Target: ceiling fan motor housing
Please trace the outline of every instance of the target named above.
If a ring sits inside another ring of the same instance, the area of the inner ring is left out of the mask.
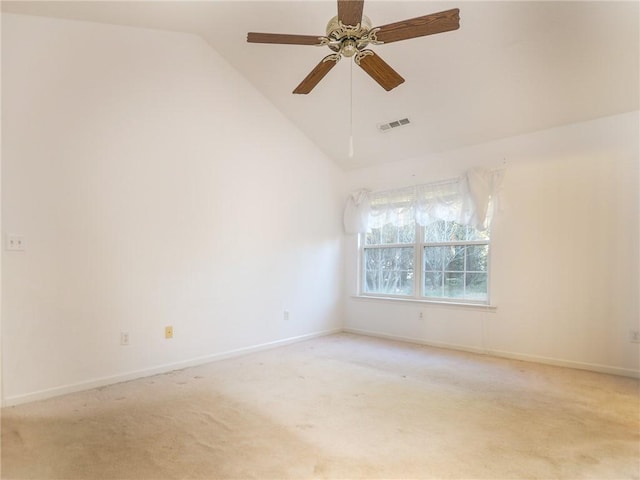
[[[363,16],[361,22],[356,25],[345,25],[335,16],[328,22],[326,30],[326,37],[321,38],[321,45],[326,45],[334,51],[346,57],[351,57],[366,47],[370,43],[376,44],[383,43],[376,40],[375,33],[378,29],[372,29],[372,25],[369,17]]]

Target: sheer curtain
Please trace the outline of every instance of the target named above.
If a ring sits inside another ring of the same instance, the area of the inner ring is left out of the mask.
[[[370,194],[368,190],[360,190],[350,194],[344,212],[344,226],[346,234],[354,234],[363,233],[368,230],[368,219],[370,211],[370,201],[369,196]]]
[[[472,225],[480,230],[486,230],[490,225],[491,219],[497,207],[498,195],[504,172],[502,169],[492,171],[479,168],[475,168],[468,171],[463,177],[446,181],[374,193],[367,190],[360,190],[351,194],[346,205],[344,215],[344,224],[346,233],[363,233],[372,228],[378,228],[389,223],[395,226],[404,226],[414,221],[420,225],[426,225],[438,220],[453,221],[465,225]]]
[[[415,219],[416,203],[415,188],[411,188],[381,192],[376,193],[370,196],[370,208],[367,225],[367,229],[374,228],[379,228],[386,224],[390,223],[396,226],[404,226],[412,223]]]

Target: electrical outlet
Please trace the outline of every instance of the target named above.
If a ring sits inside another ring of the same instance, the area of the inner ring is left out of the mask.
[[[423,311],[419,311],[419,315],[418,315],[420,320],[423,320],[424,316]]]
[[[169,339],[173,338],[173,327],[171,326],[166,326],[165,329],[165,339]]]
[[[640,330],[630,330],[629,333],[629,341],[633,343],[640,343]]]
[[[24,236],[22,235],[8,234],[6,241],[6,249],[9,251],[25,251],[25,243]]]
[[[127,332],[121,332],[120,337],[120,343],[122,346],[126,346],[130,344],[130,340],[129,333]]]
[[[284,310],[283,314],[283,318],[285,321],[289,320],[290,316],[290,312],[288,310]]]

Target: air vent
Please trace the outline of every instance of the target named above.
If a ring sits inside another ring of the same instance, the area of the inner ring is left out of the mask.
[[[407,118],[401,118],[403,119],[396,120],[388,123],[382,124],[378,124],[378,128],[381,132],[385,133],[390,131],[393,129],[404,126],[408,125],[412,122]]]

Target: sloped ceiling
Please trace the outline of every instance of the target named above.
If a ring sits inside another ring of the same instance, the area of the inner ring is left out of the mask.
[[[30,14],[193,33],[200,35],[329,156],[345,169],[426,156],[442,151],[567,124],[640,109],[640,3],[603,1],[542,2],[500,1],[493,2],[365,1],[364,12],[376,26],[453,8],[460,8],[461,28],[456,31],[373,47],[407,82],[387,93],[359,68],[344,58],[309,95],[292,95],[292,90],[329,51],[326,47],[246,44],[247,31],[324,35],[326,23],[336,14],[336,1],[249,1],[144,1],[120,2],[78,1],[56,2],[2,1],[3,12]],[[406,117],[412,125],[381,134],[376,125]],[[354,155],[349,157],[349,136],[353,131]]]

